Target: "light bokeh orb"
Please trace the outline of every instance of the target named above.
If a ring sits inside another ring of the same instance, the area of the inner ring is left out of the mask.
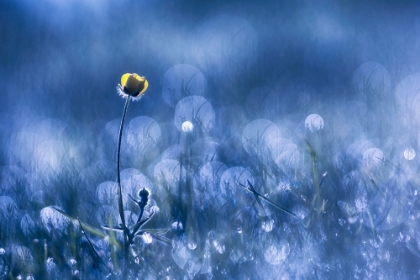
[[[363,154],[363,162],[369,167],[378,167],[383,164],[384,160],[384,155],[382,151],[380,149],[376,148],[369,148],[371,149],[367,149]]]
[[[311,132],[315,132],[323,129],[324,127],[324,121],[322,117],[320,115],[316,114],[310,114],[305,120],[305,127]]]
[[[242,144],[246,152],[251,155],[257,155],[260,159],[260,160],[264,161],[268,158],[275,157],[278,153],[280,138],[281,133],[277,125],[269,120],[265,119],[258,119],[249,123],[244,129],[242,133]]]
[[[416,153],[414,149],[410,147],[404,150],[404,157],[405,159],[410,161],[414,159],[416,155]]]
[[[404,117],[405,125],[418,125],[420,121],[420,115],[418,109],[420,105],[420,73],[416,73],[405,78],[397,84],[395,91],[395,95],[399,109]]]
[[[180,64],[172,67],[165,72],[163,80],[162,91],[162,95],[164,100],[167,104],[171,106],[175,106],[179,100],[187,96],[193,95],[200,96],[204,95],[206,91],[206,80],[204,76],[199,69],[191,65],[185,64]]]
[[[193,124],[193,128],[198,127],[204,132],[209,132],[213,128],[215,121],[215,113],[213,107],[209,101],[204,98],[200,96],[189,96],[184,98],[178,102],[175,108],[174,124],[179,131],[183,131],[183,124],[187,122],[187,121]]]
[[[185,132],[189,132],[193,131],[194,127],[193,123],[189,121],[184,121],[186,122],[183,122],[181,128],[183,129],[181,130]]]
[[[376,62],[366,62],[358,67],[353,76],[353,84],[357,92],[358,92],[364,95],[374,95],[379,96],[390,91],[391,83],[390,75],[384,66]]]

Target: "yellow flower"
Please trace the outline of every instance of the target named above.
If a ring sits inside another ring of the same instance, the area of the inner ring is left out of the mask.
[[[142,96],[148,87],[148,82],[144,77],[134,73],[133,74],[127,73],[121,77],[121,83],[118,88],[119,90],[119,94],[123,96],[123,97],[127,95],[132,96],[130,97],[136,98]]]

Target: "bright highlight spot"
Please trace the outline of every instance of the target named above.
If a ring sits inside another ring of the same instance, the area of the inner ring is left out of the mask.
[[[193,130],[194,126],[193,126],[192,122],[188,121],[186,121],[182,123],[182,130],[185,132],[191,132]]]
[[[148,244],[152,243],[153,239],[151,235],[151,234],[146,232],[146,233],[143,234],[142,237],[144,243]]]
[[[414,149],[410,147],[410,148],[405,149],[404,152],[404,157],[405,159],[410,161],[414,159],[416,155],[416,153]]]
[[[320,115],[316,114],[310,114],[305,120],[305,127],[312,132],[315,132],[320,130],[323,129],[324,125],[324,121],[322,117]]]

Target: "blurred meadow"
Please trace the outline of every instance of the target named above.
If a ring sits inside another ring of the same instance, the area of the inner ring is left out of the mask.
[[[420,279],[420,154],[420,3],[416,1],[282,1],[102,0],[5,0],[0,2],[0,225],[0,279],[377,279]],[[149,86],[141,100],[129,103],[121,141],[121,206],[118,200],[117,165],[117,146],[124,100],[116,91],[123,73],[137,73],[148,80]],[[127,233],[120,230],[122,224],[128,224],[136,235],[126,244]]]

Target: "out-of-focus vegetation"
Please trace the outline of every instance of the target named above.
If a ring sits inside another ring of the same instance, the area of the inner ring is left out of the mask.
[[[264,5],[256,1],[216,1],[198,4],[192,1],[101,1],[41,1],[42,5],[23,0],[0,3],[0,82],[2,86],[0,103],[0,279],[120,279],[124,273],[130,279],[419,279],[420,238],[419,221],[419,102],[420,98],[419,19],[420,6],[416,3],[350,1],[340,3],[329,1],[316,5],[310,1],[267,1]],[[150,84],[141,102],[131,102],[122,134],[120,176],[124,223],[119,205],[116,160],[123,101],[115,92],[122,74],[128,72],[145,74]],[[119,229],[123,223],[130,226],[130,242],[124,242],[124,236]],[[133,225],[154,215],[136,230],[137,236],[132,235]]]

